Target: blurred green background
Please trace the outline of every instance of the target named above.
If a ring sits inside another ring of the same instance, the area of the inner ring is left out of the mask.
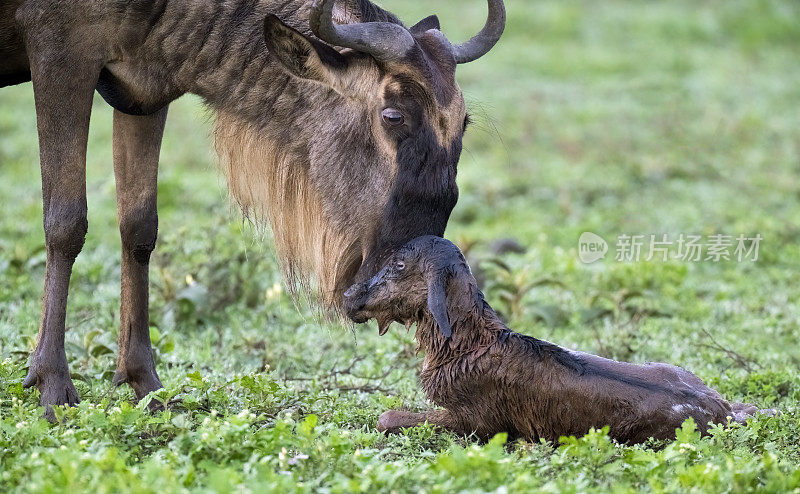
[[[37,330],[45,266],[35,117],[30,83],[0,90],[0,446],[0,485],[9,489],[228,490],[240,485],[256,490],[368,491],[551,490],[785,491],[800,487],[800,419],[796,407],[800,394],[797,275],[800,256],[800,5],[795,1],[507,1],[509,21],[501,43],[482,60],[459,67],[458,78],[475,123],[468,132],[457,178],[462,193],[445,235],[466,250],[473,266],[484,276],[486,296],[516,330],[570,347],[628,361],[667,361],[690,369],[730,398],[778,408],[784,413],[701,439],[688,432],[677,442],[658,449],[615,446],[601,433],[554,449],[545,445],[486,446],[423,428],[387,440],[373,430],[378,414],[391,407],[428,408],[417,384],[413,335],[396,328],[379,340],[374,326],[355,327],[321,318],[303,302],[296,306],[283,290],[268,235],[244,221],[229,201],[210,145],[212,115],[196,97],[186,96],[171,105],[159,172],[159,239],[151,270],[151,330],[166,397],[183,397],[183,405],[155,417],[131,404],[131,391],[111,388],[119,313],[119,249],[111,155],[111,109],[96,96],[88,155],[89,233],[72,278],[67,325],[68,357],[83,404],[66,413],[66,425],[51,427],[37,418],[38,393],[20,389]],[[762,235],[758,262],[614,262],[613,255],[588,266],[577,260],[577,238],[584,230],[599,234],[612,244],[619,234]],[[380,2],[410,24],[435,11],[451,41],[462,40],[480,29],[487,8],[481,0],[390,1]],[[502,239],[514,239],[526,252],[512,254],[496,247]]]

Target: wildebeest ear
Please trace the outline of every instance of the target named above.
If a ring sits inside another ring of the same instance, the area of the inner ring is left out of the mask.
[[[345,57],[331,47],[319,41],[306,37],[299,32],[283,23],[277,16],[270,14],[264,19],[264,35],[266,44],[270,54],[276,58],[286,71],[298,77],[325,83],[331,83],[334,76],[331,71],[344,69],[347,64]]]
[[[445,272],[440,274],[431,276],[428,283],[428,308],[441,332],[447,339],[453,334],[452,333],[447,312],[447,307],[445,291],[446,276]]]
[[[420,34],[431,29],[440,30],[440,23],[438,17],[434,14],[423,19],[409,29],[412,34]]]

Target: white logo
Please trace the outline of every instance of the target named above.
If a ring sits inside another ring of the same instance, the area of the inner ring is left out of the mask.
[[[605,257],[605,256],[608,251],[608,244],[602,237],[590,232],[583,232],[580,236],[578,242],[578,256],[581,261],[586,264],[594,262]]]

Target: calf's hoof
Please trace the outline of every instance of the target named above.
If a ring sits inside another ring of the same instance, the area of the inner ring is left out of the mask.
[[[418,413],[396,410],[390,410],[382,414],[378,419],[376,427],[379,432],[388,434],[392,434],[401,432],[403,428],[408,428],[416,426],[425,422],[427,416],[423,413]]]
[[[759,409],[753,405],[742,403],[735,403],[731,405],[731,417],[733,421],[743,424],[745,424],[747,419],[757,414],[769,416],[776,416],[779,412],[775,409]]]
[[[37,387],[40,393],[40,404],[46,408],[44,416],[49,422],[55,422],[55,416],[52,406],[65,405],[72,406],[80,402],[79,396],[69,375],[68,371],[64,370],[60,371],[51,371],[39,370],[35,364],[31,366],[28,374],[22,383],[24,388]]]
[[[392,416],[395,412],[393,411],[388,411],[381,414],[377,422],[376,428],[379,432],[384,433],[388,433],[392,423],[393,423]]]

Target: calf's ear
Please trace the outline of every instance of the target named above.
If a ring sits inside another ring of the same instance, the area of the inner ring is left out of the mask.
[[[446,277],[445,273],[431,276],[428,282],[428,308],[432,315],[441,333],[447,338],[451,338],[452,332],[447,312],[447,307],[445,291]]]
[[[286,71],[294,76],[332,85],[336,78],[336,71],[346,69],[347,61],[341,54],[331,47],[319,41],[306,37],[299,32],[283,23],[277,16],[270,14],[264,19],[264,37],[270,55],[275,57]]]

